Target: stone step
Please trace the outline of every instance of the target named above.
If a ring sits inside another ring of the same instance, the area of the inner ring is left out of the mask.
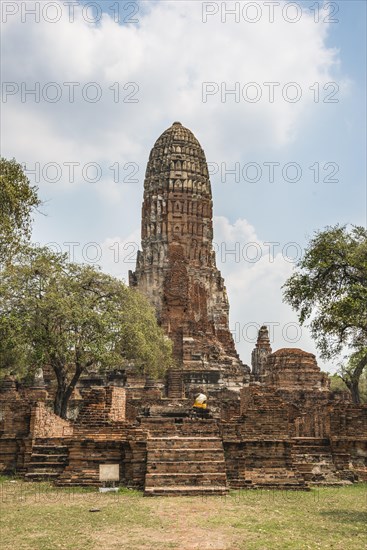
[[[159,473],[147,473],[145,477],[145,487],[176,486],[186,485],[195,486],[226,485],[226,473],[198,473],[194,474],[186,473],[165,473],[167,474]]]
[[[63,481],[59,481],[57,478],[54,483],[55,486],[60,487],[89,487],[93,487],[97,488],[102,486],[103,484],[100,482],[93,479],[94,480],[76,481],[69,481],[71,480]]]
[[[331,447],[326,445],[324,446],[320,446],[308,445],[310,446],[303,445],[297,446],[299,445],[293,445],[291,449],[291,453],[308,454],[312,453],[317,454],[323,453],[326,454],[331,454]]]
[[[302,481],[296,480],[290,480],[286,478],[284,479],[278,479],[266,480],[260,479],[246,480],[246,482],[241,484],[231,483],[230,486],[233,489],[238,489],[242,488],[249,489],[265,489],[270,490],[274,489],[279,490],[310,490],[308,485],[303,479]]]
[[[42,480],[55,479],[63,472],[68,460],[68,448],[65,444],[60,444],[60,440],[55,439],[52,444],[52,440],[47,440],[47,443],[40,438],[38,438],[32,448],[32,450],[27,467],[27,471],[25,475],[26,479],[31,480]]]
[[[60,473],[60,470],[63,471],[66,465],[58,463],[51,464],[53,463],[34,463],[36,464],[31,464],[28,469],[28,473],[33,473],[31,472],[36,471],[37,473],[52,472],[56,472]]]
[[[293,454],[292,455],[292,461],[308,461],[312,460],[321,461],[333,462],[333,458],[331,453],[295,453]]]
[[[35,469],[44,468],[57,468],[63,470],[67,462],[67,460],[63,461],[43,461],[41,462],[33,461],[31,457],[31,460],[29,464],[28,470],[31,471]]]
[[[211,496],[226,495],[228,492],[228,488],[224,485],[202,486],[204,487],[192,486],[187,485],[185,486],[176,486],[146,487],[144,492],[144,496]]]
[[[223,449],[193,448],[178,448],[174,449],[160,448],[156,449],[149,449],[149,461],[155,462],[160,460],[166,462],[177,462],[210,461],[223,460]]]
[[[143,418],[141,424],[143,428],[147,429],[151,437],[167,437],[167,434],[185,437],[191,437],[197,434],[198,437],[207,437],[220,436],[217,422],[210,419],[199,419],[189,420],[188,417],[181,418],[182,422],[175,422],[175,418],[165,416],[163,421],[161,416],[152,416],[148,418]],[[181,414],[190,411],[191,413],[191,408],[189,409],[180,409]],[[172,414],[179,410],[175,408],[176,409],[172,409]],[[162,431],[162,435],[158,434]],[[157,414],[160,412],[156,410]]]
[[[292,463],[296,466],[297,470],[301,467],[310,467],[311,469],[315,467],[315,466],[319,467],[323,467],[328,470],[337,468],[333,462],[319,461],[315,461],[313,462],[309,460],[304,460],[306,461],[301,461]]]
[[[157,411],[157,416],[153,416],[142,419],[141,426],[148,430],[153,435],[158,429],[166,430],[165,435],[176,432],[181,432],[188,436],[197,433],[203,436],[211,435],[214,431],[219,436],[218,424],[216,420],[207,418],[201,419],[196,418],[190,419],[187,417],[176,418],[173,416],[158,416],[159,411]],[[178,412],[184,413],[191,412],[192,408],[188,406],[188,408],[177,408],[165,412],[175,414],[173,413]]]
[[[323,479],[331,481],[340,479],[337,470],[334,468],[322,467],[319,465],[302,464],[304,465],[297,465],[297,469],[302,475],[306,481],[315,481],[318,479]]]
[[[82,427],[91,427],[95,428],[102,427],[109,425],[110,427],[111,423],[112,422],[102,420],[100,419],[97,420],[87,419],[86,420],[82,419],[80,420],[78,419],[75,424],[76,429],[77,428]]]
[[[312,487],[318,487],[316,486],[323,487],[342,487],[352,485],[354,484],[351,481],[345,480],[336,479],[331,481],[329,480],[312,481],[312,480],[308,481],[309,485]]]
[[[32,446],[32,454],[45,455],[67,455],[68,451],[68,447],[67,446],[63,446],[41,445],[37,445],[37,444]]]
[[[161,437],[157,438],[147,438],[147,450],[156,449],[183,449],[198,448],[215,449],[223,451],[222,443],[221,439],[212,437],[173,437],[169,438],[165,437]]]
[[[77,423],[99,423],[101,424],[106,423],[110,420],[109,419],[108,417],[102,417],[99,415],[97,416],[92,416],[84,417],[86,416],[80,417],[78,418]]]
[[[165,495],[202,494],[203,490],[210,488],[212,494],[222,494],[226,489],[226,471],[222,441],[218,436],[217,422],[205,422],[193,421],[167,424],[163,425],[162,421],[157,420],[151,423],[147,422],[146,426],[150,435],[147,440],[147,471],[145,477],[145,496]],[[153,435],[155,426],[159,429],[165,429],[165,434],[169,433],[168,429],[184,432],[179,435],[163,436]]]
[[[41,470],[34,472],[27,472],[25,475],[25,479],[33,481],[34,480],[44,480],[53,479],[57,478],[60,474],[60,472]]]
[[[163,428],[148,428],[150,438],[157,438],[161,437],[163,438],[167,436],[167,433],[169,433],[171,438],[173,437],[177,438],[178,437],[186,438],[191,437],[195,437],[199,438],[204,437],[216,438],[220,439],[219,434],[218,428],[215,426],[208,427],[204,429],[199,426],[195,425],[191,427],[189,426],[183,426],[177,425],[167,429]]]
[[[283,485],[281,486],[290,485],[299,485],[299,484],[303,485],[303,479],[301,478],[285,476],[264,476],[258,475],[260,476],[254,475],[249,476],[245,475],[245,482],[263,486],[268,485]]]
[[[302,476],[297,470],[289,469],[283,467],[273,468],[255,468],[247,468],[243,471],[241,476],[229,480],[231,487],[244,487],[242,488],[251,487],[264,487],[266,488],[279,487],[280,489],[292,487],[296,488],[300,487],[302,488],[305,484],[304,478]]]
[[[314,447],[322,446],[329,447],[330,445],[330,440],[327,438],[293,438],[292,441],[294,442],[295,446],[316,446]]]
[[[50,454],[52,453],[47,454],[33,453],[32,451],[31,459],[31,463],[32,461],[39,462],[48,462],[49,460],[58,462],[62,462],[67,461],[67,454]]]
[[[258,489],[275,490],[298,491],[300,490],[305,491],[310,491],[310,487],[306,484],[302,484],[298,482],[293,483],[285,482],[283,483],[279,482],[275,483],[267,482],[264,483],[260,482],[255,482],[257,483],[252,483],[245,486],[241,485],[237,485],[231,484],[231,489]]]
[[[183,461],[179,462],[167,461],[151,461],[149,456],[149,460],[147,466],[147,473],[172,473],[176,474],[185,473],[189,474],[194,473],[225,473],[225,462],[220,460],[214,461]]]

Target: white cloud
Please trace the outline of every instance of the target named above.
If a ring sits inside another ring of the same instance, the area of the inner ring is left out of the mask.
[[[57,184],[57,192],[41,181],[40,187],[47,199],[56,201],[60,212],[40,225],[47,234],[58,242],[69,240],[84,243],[89,230],[96,237],[96,221],[103,229],[99,230],[103,268],[117,276],[127,277],[127,270],[134,268],[128,243],[140,243],[140,234],[133,229],[139,224],[142,183],[148,152],[156,138],[176,119],[194,131],[205,148],[208,160],[217,162],[249,159],[266,151],[283,151],[301,137],[304,126],[321,115],[309,87],[319,81],[321,90],[324,83],[335,80],[334,70],[338,69],[339,52],[325,45],[329,26],[323,22],[314,24],[312,13],[304,13],[299,23],[291,24],[278,17],[275,23],[268,23],[266,16],[256,24],[228,22],[223,24],[218,15],[202,23],[202,2],[163,1],[147,3],[138,15],[139,26],[117,25],[107,13],[97,26],[83,21],[80,8],[75,8],[76,20],[70,24],[64,8],[61,22],[21,23],[19,16],[10,17],[3,27],[3,81],[30,87],[55,82],[62,89],[62,101],[52,103],[42,100],[38,104],[29,95],[23,103],[20,94],[10,97],[3,105],[2,128],[2,154],[26,162],[31,166],[35,163],[96,162],[104,167],[103,179],[97,185],[68,184],[65,178]],[[296,321],[296,316],[282,303],[280,287],[291,272],[291,264],[284,259],[278,248],[273,258],[264,242],[257,236],[255,228],[242,218],[230,224],[230,213],[215,219],[215,237],[218,265],[225,277],[231,305],[231,323],[234,331],[248,323],[279,322],[274,331],[274,348],[289,345],[284,339],[281,329],[288,323]],[[214,82],[231,90],[239,81],[241,90],[246,83],[255,82],[261,87],[263,98],[257,103],[235,102],[230,95],[223,104],[219,93],[202,102],[202,82]],[[131,161],[139,166],[139,184],[115,184],[108,167],[116,162],[122,166]],[[302,100],[296,103],[285,102],[280,92],[284,85],[295,81],[302,90]],[[92,104],[82,99],[81,91],[88,82],[96,82],[102,92],[101,101]],[[256,243],[244,259],[242,246],[238,263],[223,253],[223,245],[229,250],[237,243]],[[248,362],[253,344],[240,337],[238,348],[244,361]],[[128,94],[134,91],[134,85],[124,90],[123,85],[131,81],[139,86],[138,103],[126,103]],[[314,346],[307,332],[302,328],[302,339],[294,344],[313,352]],[[269,102],[264,82],[279,82],[273,103]],[[74,103],[69,103],[67,82],[76,82]],[[116,104],[111,86],[119,82],[120,99]],[[227,192],[223,186],[217,192],[216,207]],[[261,257],[255,263],[248,260],[259,249]],[[251,205],[245,204],[246,216]],[[116,249],[120,255],[116,263]]]
[[[56,82],[61,87],[63,100],[57,103],[34,103],[29,95],[25,104],[19,103],[20,94],[9,98],[4,115],[4,132],[8,136],[5,150],[20,159],[26,154],[38,160],[50,154],[53,160],[73,160],[73,154],[85,162],[116,159],[121,155],[137,157],[151,141],[151,136],[157,136],[176,118],[195,130],[204,143],[210,144],[210,158],[231,158],[260,146],[283,147],[298,137],[303,122],[312,111],[313,95],[309,88],[314,82],[323,83],[332,80],[333,67],[338,63],[338,51],[325,46],[328,24],[314,24],[312,14],[305,11],[299,23],[291,24],[278,17],[275,23],[270,24],[265,16],[256,24],[234,23],[231,17],[223,24],[219,16],[202,23],[202,2],[162,2],[153,4],[146,13],[139,13],[140,26],[119,25],[106,13],[98,26],[85,23],[80,8],[75,8],[76,20],[70,24],[66,12],[58,23],[52,24],[45,21],[21,23],[18,17],[10,17],[3,28],[4,54],[3,81],[28,84]],[[202,103],[202,82],[214,82],[231,90],[237,81],[242,89],[246,83],[255,82],[261,87],[262,99],[257,103],[235,102],[232,95],[222,104],[220,93]],[[96,82],[102,89],[102,100],[95,105],[80,98],[82,87],[89,82]],[[283,85],[294,81],[302,88],[303,99],[297,103],[288,103],[281,96]],[[137,104],[121,102],[133,89],[122,90],[126,82],[135,82],[139,87]],[[75,88],[76,101],[72,105],[67,101],[68,89],[64,82],[77,82],[81,85]],[[280,82],[275,89],[275,103],[268,101],[269,88],[263,82]],[[114,103],[114,92],[108,88],[116,82],[120,82],[120,103]],[[23,137],[18,144],[19,135],[29,137],[29,150],[25,150]]]

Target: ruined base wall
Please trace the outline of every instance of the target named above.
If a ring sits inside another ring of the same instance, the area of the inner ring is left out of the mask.
[[[99,465],[105,463],[119,463],[121,484],[139,488],[144,488],[147,466],[147,445],[151,437],[162,437],[170,441],[172,437],[197,438],[196,444],[202,445],[208,436],[215,436],[223,447],[227,483],[233,487],[273,487],[295,489],[305,489],[308,482],[335,483],[367,478],[367,405],[357,406],[337,395],[323,389],[300,390],[266,385],[253,384],[241,389],[241,402],[237,393],[222,389],[218,396],[209,399],[209,405],[215,415],[209,423],[198,419],[188,420],[187,415],[192,411],[192,401],[188,399],[161,398],[162,388],[147,387],[123,388],[104,386],[81,389],[77,418],[66,421],[54,415],[47,392],[33,389],[16,391],[15,387],[2,392],[0,401],[1,419],[0,450],[1,470],[6,473],[21,472],[29,479],[42,479],[41,471],[47,471],[48,464],[39,464],[39,456],[46,454],[59,464],[51,473],[60,485],[99,485]],[[149,409],[150,417],[144,417],[144,408]],[[187,468],[200,468],[195,464],[188,464]],[[179,458],[185,464],[185,453]]]

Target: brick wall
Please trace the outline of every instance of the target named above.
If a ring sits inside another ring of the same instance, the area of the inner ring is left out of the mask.
[[[333,436],[342,436],[362,438],[367,438],[367,405],[359,405],[359,406],[350,404],[344,405],[341,404],[335,407],[331,414],[331,432]]]
[[[32,438],[47,438],[64,437],[72,435],[73,431],[73,427],[70,422],[61,418],[52,412],[43,402],[38,402],[31,410],[30,429]]]
[[[30,445],[29,441],[30,435],[31,413],[32,407],[38,399],[45,400],[47,397],[47,392],[36,388],[24,388],[18,389],[15,382],[9,378],[3,381],[0,390],[0,472],[7,474],[23,471],[24,469],[25,456]]]
[[[110,409],[109,414],[109,418],[114,421],[125,421],[126,417],[126,392],[124,388],[111,386],[107,388],[107,393],[106,397],[107,405]]]

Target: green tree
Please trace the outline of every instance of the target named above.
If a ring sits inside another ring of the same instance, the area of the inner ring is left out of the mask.
[[[31,374],[48,364],[52,367],[57,383],[57,390],[54,405],[55,413],[65,418],[69,399],[82,373],[93,367],[102,372],[116,368],[123,368],[128,360],[132,360],[139,371],[154,377],[162,374],[171,363],[171,343],[157,324],[154,311],[143,296],[137,291],[131,289],[118,280],[93,267],[68,262],[65,255],[56,254],[45,248],[31,248],[18,255],[17,260],[8,265],[0,274],[0,367],[7,372],[12,371],[20,375]]]
[[[360,398],[362,403],[367,403],[367,369],[364,369],[360,378],[359,384]]]
[[[22,166],[14,160],[10,160],[0,157],[0,164],[0,265],[10,259],[18,251],[21,244],[28,240],[31,231],[32,211],[38,207],[41,203],[37,195],[37,187],[31,186],[29,180],[24,173]]]
[[[367,231],[364,227],[353,226],[349,229],[345,226],[337,225],[315,233],[314,237],[310,240],[303,257],[297,264],[297,271],[284,284],[284,300],[296,310],[301,324],[308,321],[311,332],[323,359],[332,359],[341,354],[343,350],[348,349],[352,358],[349,367],[349,377],[343,378],[350,390],[354,402],[360,403],[358,384],[361,374],[367,363]]]
[[[338,393],[343,392],[347,392],[348,388],[340,375],[336,373],[335,373],[331,375],[329,373],[330,384],[330,390]]]

